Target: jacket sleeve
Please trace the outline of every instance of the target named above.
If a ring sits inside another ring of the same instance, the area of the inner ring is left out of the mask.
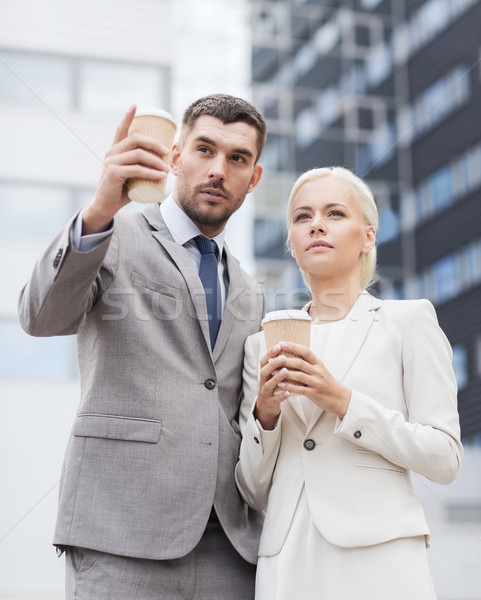
[[[281,415],[274,430],[270,431],[263,430],[259,422],[255,420],[253,413],[259,385],[260,337],[264,334],[260,333],[247,338],[245,345],[242,400],[240,412],[240,425],[242,436],[239,460],[236,467],[235,476],[238,488],[243,498],[247,504],[256,510],[261,511],[266,508],[270,488],[280,446],[281,436]]]
[[[72,232],[76,217],[74,217],[53,241],[36,263],[31,277],[20,293],[18,307],[20,322],[24,330],[31,335],[40,337],[75,334],[86,313],[89,311],[96,299],[111,282],[115,274],[115,264],[105,265],[104,261],[108,250],[115,247],[117,243],[112,243],[112,235],[88,252],[79,252],[74,249],[72,242]],[[115,256],[116,252],[110,252],[111,256]]]
[[[367,449],[378,453],[391,462],[420,474],[437,483],[444,484],[450,483],[459,472],[463,455],[457,406],[457,387],[452,365],[452,351],[448,341],[440,327],[432,304],[426,300],[413,303],[413,309],[405,318],[403,336],[402,359],[404,394],[408,419],[400,412],[386,408],[379,402],[360,392],[353,391],[348,411],[343,420],[337,419],[336,433]]]

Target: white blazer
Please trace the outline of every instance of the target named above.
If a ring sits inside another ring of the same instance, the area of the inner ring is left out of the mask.
[[[433,306],[426,300],[398,301],[380,301],[364,291],[351,310],[333,347],[327,347],[325,364],[334,376],[353,391],[348,411],[343,420],[315,406],[308,423],[296,395],[283,402],[281,415],[274,431],[264,431],[251,414],[258,390],[259,358],[266,352],[263,332],[250,336],[245,343],[244,381],[240,423],[243,435],[239,461],[236,468],[236,481],[241,494],[249,505],[258,510],[267,510],[259,551],[260,556],[277,555],[284,544],[304,484],[311,514],[318,530],[330,543],[343,547],[367,546],[398,538],[424,535],[428,544],[429,531],[422,507],[411,485],[410,470],[418,473],[437,483],[449,484],[459,471],[463,454],[457,408],[457,387],[451,363],[452,355],[451,347],[439,326]]]

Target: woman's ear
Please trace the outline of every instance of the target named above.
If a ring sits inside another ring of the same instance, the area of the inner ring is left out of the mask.
[[[363,253],[366,254],[368,253],[374,248],[376,240],[376,232],[374,228],[375,227],[369,226],[366,229],[366,239],[365,243],[363,247]]]

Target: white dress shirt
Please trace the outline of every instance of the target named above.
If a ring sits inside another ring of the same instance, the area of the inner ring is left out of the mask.
[[[195,242],[194,238],[199,235],[203,235],[197,226],[184,211],[180,208],[171,194],[160,204],[160,212],[165,223],[175,242],[185,247],[191,258],[198,272],[200,268],[201,254]],[[74,225],[72,242],[75,249],[80,252],[88,252],[97,246],[112,233],[113,227],[103,232],[95,234],[82,235],[82,210],[79,214]],[[222,301],[222,311],[224,310],[226,297],[228,289],[228,277],[226,261],[223,251],[225,232],[225,228],[221,233],[211,239],[218,245],[218,272]]]

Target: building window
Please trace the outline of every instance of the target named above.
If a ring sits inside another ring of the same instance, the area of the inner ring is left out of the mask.
[[[444,167],[437,171],[429,178],[428,182],[430,201],[433,208],[434,212],[438,212],[453,203],[454,199],[454,186],[452,169],[449,167]]]
[[[371,162],[373,166],[379,167],[393,157],[396,145],[396,133],[395,124],[392,122],[385,122],[373,132],[371,143]]]
[[[416,17],[412,20],[410,25],[412,38],[415,47],[419,47],[427,43],[438,35],[449,23],[449,13],[446,9],[446,0],[429,0],[420,7],[417,13]]]
[[[477,239],[469,244],[459,249],[455,254],[451,254],[434,263],[427,269],[417,275],[416,284],[411,290],[410,297],[423,297],[431,299],[435,303],[441,303],[449,300],[481,282],[481,239]]]
[[[376,238],[379,244],[381,244],[393,239],[399,234],[399,216],[393,211],[391,207],[388,206],[379,211],[379,226]]]
[[[2,50],[0,54],[0,103],[7,105],[38,107],[44,105],[57,109],[82,110],[106,112],[118,109],[123,111],[135,101],[138,105],[151,106],[167,106],[168,99],[167,92],[167,69],[156,66],[112,61],[62,57]]]
[[[468,370],[468,360],[467,351],[465,347],[460,345],[453,345],[452,349],[453,351],[453,368],[455,373],[457,384],[459,389],[462,389],[467,386],[469,381]]]
[[[321,94],[317,104],[318,104],[319,113],[322,124],[327,127],[339,118],[342,107],[341,96],[337,87],[331,87]]]
[[[317,52],[309,45],[306,45],[299,51],[295,57],[293,64],[293,68],[296,79],[300,79],[304,75],[310,71],[316,63],[318,56]]]
[[[279,135],[275,134],[270,134],[267,139],[266,144],[262,152],[262,162],[266,170],[273,171],[277,171],[281,170],[282,156],[281,147],[282,141]]]
[[[443,210],[481,185],[481,144],[477,144],[461,154],[448,164],[444,165],[419,184],[413,191],[417,216],[417,222],[422,222],[433,214]]]
[[[465,247],[462,255],[463,263],[463,281],[466,287],[470,287],[481,281],[481,240],[476,240]]]
[[[374,130],[370,136],[370,141],[367,143],[360,143],[356,145],[355,163],[356,172],[363,176],[373,167],[379,167],[384,164],[394,156],[396,145],[396,132],[395,123],[385,121]]]
[[[371,10],[377,7],[382,1],[383,0],[361,0],[361,7],[367,10]]]
[[[430,0],[421,5],[417,12],[415,12],[407,23],[396,29],[393,38],[396,62],[403,63],[411,56],[415,54],[418,50],[428,43],[452,22],[464,14],[472,5],[477,3],[480,0]]]
[[[308,108],[299,114],[296,120],[296,125],[295,129],[296,135],[296,144],[303,149],[310,146],[319,136],[319,128],[318,126],[320,121],[313,108]]]
[[[276,37],[278,30],[276,14],[271,8],[269,11],[263,9],[257,18],[254,19],[256,26],[255,34],[261,38],[266,38],[270,40],[275,37]],[[274,9],[277,7],[273,7]]]
[[[409,125],[407,121],[410,120],[413,139],[435,126],[460,106],[468,101],[470,94],[469,72],[467,68],[459,66],[427,88],[409,107],[408,114],[402,113],[403,126]],[[405,142],[410,141],[408,135]]]
[[[284,220],[269,218],[256,218],[254,225],[254,254],[256,258],[264,258],[281,259],[287,252],[286,239],[287,241],[287,234]]]
[[[50,107],[64,109],[71,107],[73,103],[73,73],[70,61],[65,58],[2,50],[0,54],[0,102],[7,105],[39,107],[44,104]]]
[[[327,22],[317,30],[313,40],[314,46],[319,54],[326,54],[330,52],[340,43],[341,33],[339,20],[337,17],[332,20]]]
[[[355,153],[355,172],[359,174],[362,178],[369,171],[371,164],[371,155],[370,148],[369,144],[364,143],[356,144]]]
[[[373,48],[367,57],[366,66],[366,71],[368,82],[371,87],[374,87],[378,85],[389,76],[392,71],[393,60],[392,59],[392,48],[390,44],[382,43]]]
[[[462,290],[462,281],[460,265],[456,255],[452,254],[443,258],[432,265],[434,290],[434,297],[436,302],[439,303],[449,300],[459,294]]]
[[[158,68],[149,66],[120,64],[112,62],[100,61],[82,61],[79,67],[79,97],[78,102],[80,110],[95,111],[101,111],[122,110],[134,103],[145,106],[154,106],[165,105],[166,99],[166,86]]]

